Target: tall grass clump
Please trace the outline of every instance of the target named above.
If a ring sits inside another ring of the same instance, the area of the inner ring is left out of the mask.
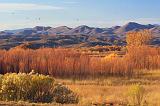
[[[135,84],[137,85],[133,85],[129,88],[128,92],[129,100],[128,99],[129,103],[130,104],[134,106],[144,106],[145,102],[145,98],[146,94],[145,88],[141,85],[139,84]]]

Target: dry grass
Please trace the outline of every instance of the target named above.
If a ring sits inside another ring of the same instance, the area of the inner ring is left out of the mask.
[[[59,79],[57,80],[61,82],[64,84],[74,91],[78,93],[80,97],[80,101],[79,105],[88,106],[86,105],[90,106],[93,103],[111,102],[126,103],[128,100],[128,96],[127,94],[130,87],[134,84],[136,84],[141,83],[145,89],[145,99],[149,106],[160,106],[160,78],[159,80],[160,75],[160,71],[158,70],[154,70],[156,71],[150,71],[146,72],[137,78],[128,79],[124,78],[116,78],[112,77],[104,79],[86,80],[65,80]]]
[[[0,106],[76,106],[72,104],[65,104],[65,105],[54,103],[32,103],[20,101],[18,102],[11,101],[13,102],[1,101],[0,102]]]
[[[145,100],[147,101],[148,105],[149,106],[160,106],[160,78],[159,80],[160,75],[160,71],[158,70],[154,71],[149,71],[144,73],[138,78],[134,78],[130,79],[119,77],[120,78],[115,77],[111,77],[100,79],[99,79],[82,80],[60,79],[55,80],[64,84],[79,95],[80,99],[80,101],[78,105],[72,105],[70,104],[66,105],[66,104],[63,106],[91,106],[92,103],[112,102],[115,103],[126,103],[128,100],[128,96],[127,94],[130,87],[134,84],[141,83],[145,89]],[[57,104],[53,103],[49,104],[33,103],[21,102],[0,102],[0,106],[5,106],[4,104],[11,106],[15,105],[16,106],[62,106],[61,104]]]
[[[105,86],[89,85],[69,85],[67,86],[73,90],[73,91],[77,92],[80,96],[81,97],[80,102],[79,104],[84,105],[89,105],[95,102],[95,103],[111,101],[112,102],[119,102],[119,103],[123,102],[123,103],[127,102],[127,91],[130,87],[132,85],[120,86]],[[146,99],[145,99],[150,106],[160,106],[160,85],[148,85],[143,87],[146,89]]]
[[[116,102],[127,102],[127,98],[126,93],[130,86],[131,85],[123,86],[106,86],[88,85],[69,85],[67,86],[76,92],[80,95],[80,103],[78,105],[66,104],[64,106],[91,106],[92,103],[99,103],[107,101]],[[144,86],[146,90],[146,100],[149,105],[150,106],[160,106],[160,85],[146,85],[148,86]],[[33,103],[21,102],[0,102],[0,106],[34,106],[63,106],[62,104],[57,104],[53,103],[49,104]]]

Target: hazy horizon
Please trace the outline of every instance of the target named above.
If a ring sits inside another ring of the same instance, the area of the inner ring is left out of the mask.
[[[81,24],[76,26],[69,26],[65,25],[55,26],[47,26],[39,25],[28,27],[12,28],[13,29],[3,29],[1,30],[0,28],[0,31],[6,31],[9,30],[7,31],[12,30],[18,30],[28,28],[28,29],[31,28],[38,27],[36,26],[43,27],[50,27],[54,28],[61,27],[65,26],[71,28],[75,28],[81,26],[83,26],[84,25],[85,26],[99,28],[109,28],[117,26],[122,26],[127,24],[130,22],[128,21],[129,22],[119,25],[115,25],[103,27],[101,26],[97,26],[85,25],[84,24],[82,25]],[[133,23],[136,23],[144,25],[148,25],[151,23],[144,23],[146,24],[135,22]],[[160,25],[160,24],[150,24],[153,25]],[[132,22],[134,21],[129,21]]]

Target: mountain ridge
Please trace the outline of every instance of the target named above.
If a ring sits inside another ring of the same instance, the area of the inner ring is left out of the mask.
[[[119,45],[121,46],[126,45],[125,37],[126,39],[126,33],[130,31],[135,31],[147,29],[151,31],[155,38],[152,42],[153,45],[157,45],[160,46],[160,25],[155,25],[149,24],[145,25],[133,22],[130,22],[122,26],[114,26],[109,28],[105,28],[91,27],[84,25],[79,26],[75,28],[71,28],[66,26],[54,27],[50,27],[38,26],[31,28],[27,28],[15,30],[5,30],[0,32],[0,48],[3,49],[9,49],[16,46],[27,43],[31,43],[31,48],[51,47],[84,47],[95,46],[100,45],[98,46],[115,45]]]
[[[39,33],[37,34],[53,35],[51,34],[56,35],[77,35],[81,34],[88,35],[112,35],[110,34],[119,35],[123,35],[130,31],[133,31],[147,29],[152,31],[152,28],[157,29],[158,27],[158,30],[160,25],[156,25],[148,24],[145,25],[134,22],[130,22],[122,26],[113,26],[109,28],[90,27],[86,25],[82,25],[74,28],[66,27],[68,26],[51,27],[37,26],[32,28],[28,28],[13,30],[8,30],[0,31],[3,32],[3,36],[5,32],[6,34],[19,35],[33,35]],[[1,36],[1,33],[0,34]]]

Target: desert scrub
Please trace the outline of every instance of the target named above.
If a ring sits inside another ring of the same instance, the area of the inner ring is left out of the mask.
[[[52,77],[41,75],[32,75],[30,76],[31,78],[31,87],[29,91],[30,93],[29,98],[31,98],[32,102],[52,102],[53,93],[52,89],[54,85],[54,79]]]
[[[60,84],[56,84],[53,94],[55,95],[53,97],[55,102],[56,101],[57,103],[66,104],[74,104],[79,102],[79,99],[77,94],[76,94],[72,91],[66,87]]]
[[[26,74],[18,74],[12,73],[14,74],[5,74],[2,79],[1,90],[1,96],[2,100],[14,101],[15,100],[20,100],[24,99],[25,100],[27,96],[26,94],[28,93],[27,91],[30,83],[28,82],[30,81]]]
[[[14,73],[10,74],[5,74],[2,79],[1,90],[1,96],[2,100],[13,101],[19,101],[19,100],[35,102],[50,102],[53,100],[48,98],[53,95],[52,94],[51,89],[54,83],[54,79],[48,76],[40,75],[41,74],[34,75],[30,75],[22,73],[16,74],[17,73]]]
[[[62,89],[55,84],[55,82],[54,78],[47,76],[39,74],[32,74],[18,73],[20,74],[13,73],[9,73],[2,76],[1,74],[0,79],[0,99],[6,101],[21,101],[38,102],[49,103],[53,102],[64,103],[73,103],[73,101],[69,102],[70,101],[66,102],[66,100],[66,98],[63,98],[63,94],[62,96],[61,93],[62,92],[65,92],[66,92],[66,90],[71,91],[68,93],[64,93],[66,94],[68,98],[71,97],[70,94],[74,94],[72,91],[66,88],[67,89]],[[59,101],[55,101],[54,97],[55,98],[61,98],[61,100]],[[72,99],[67,99],[67,100],[74,100]],[[60,90],[65,90],[64,91],[63,91]],[[59,91],[62,91],[58,92],[56,91]],[[65,102],[63,102],[64,100]],[[75,97],[76,99],[76,96]]]
[[[2,85],[2,81],[3,75],[0,75],[0,89]]]
[[[2,98],[1,91],[2,83],[2,79],[3,75],[0,75],[0,101]]]
[[[137,85],[133,85],[129,88],[128,92],[129,100],[128,99],[129,103],[130,104],[134,106],[141,106],[145,104],[146,104],[145,99],[146,94],[145,90],[143,86],[139,84],[135,84]]]

